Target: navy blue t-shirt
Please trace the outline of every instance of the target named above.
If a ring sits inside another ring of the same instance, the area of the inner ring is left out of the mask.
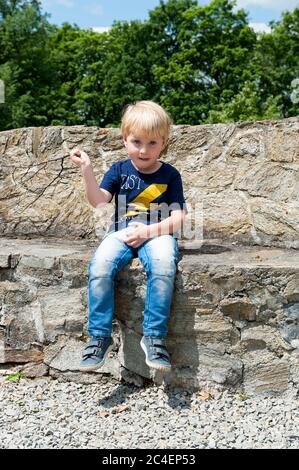
[[[127,227],[128,223],[132,220],[148,224],[160,222],[169,216],[172,210],[184,209],[186,212],[181,175],[178,170],[168,163],[161,162],[162,164],[158,170],[150,174],[139,172],[134,166],[130,158],[126,160],[114,163],[104,175],[99,187],[109,191],[115,198],[115,213],[113,219],[113,223],[110,227],[108,232],[118,230]]]

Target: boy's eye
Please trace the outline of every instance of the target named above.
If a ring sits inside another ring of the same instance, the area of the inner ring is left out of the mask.
[[[133,139],[133,143],[136,145],[142,144],[141,143],[141,141],[137,139]],[[150,143],[148,144],[152,145],[152,146],[157,144],[157,142],[155,141],[150,141]]]

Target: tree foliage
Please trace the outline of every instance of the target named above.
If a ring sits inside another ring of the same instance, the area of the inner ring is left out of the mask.
[[[45,109],[46,90],[52,87],[53,81],[51,77],[51,64],[49,60],[49,37],[54,28],[48,22],[46,16],[41,14],[39,2],[35,1],[5,0],[0,0],[0,78],[5,82],[5,103],[1,104],[0,129],[4,129],[32,125],[46,125],[48,121]]]
[[[115,21],[110,31],[100,34],[66,23],[59,27],[49,23],[47,14],[42,13],[39,0],[0,0],[0,78],[5,82],[5,103],[0,103],[0,130],[26,126],[69,125],[78,124],[104,126],[118,126],[123,107],[129,102],[142,99],[152,99],[162,104],[171,114],[176,124],[192,124],[278,118],[298,115],[298,101],[291,98],[294,79],[299,78],[299,8],[283,14],[281,20],[271,23],[271,32],[267,34],[256,34],[250,26],[246,11],[235,8],[236,0],[211,0],[208,5],[200,6],[196,0],[160,0],[160,4],[150,12],[147,21]]]

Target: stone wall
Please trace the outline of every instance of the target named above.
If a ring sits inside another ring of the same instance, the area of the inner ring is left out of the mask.
[[[247,395],[280,393],[299,384],[299,252],[295,250],[221,245],[206,243],[196,250],[181,249],[167,340],[173,366],[171,374],[152,373],[146,365],[140,345],[146,278],[138,258],[117,275],[116,292],[116,316],[118,321],[114,325],[114,352],[100,372],[80,374],[78,368],[85,337],[85,326],[87,318],[86,292],[87,266],[95,247],[91,243],[57,240],[23,240],[1,239],[0,244],[0,366],[19,365],[27,376],[50,374],[56,377],[61,374],[73,380],[96,381],[109,372],[116,378],[139,384],[145,379],[151,379],[158,383],[165,382],[173,385],[200,388],[228,388],[245,391]]]
[[[198,233],[194,241],[180,240],[180,257],[169,326],[168,346],[172,357],[173,369],[168,377],[153,373],[146,367],[139,343],[142,333],[142,317],[147,279],[139,261],[135,260],[118,275],[116,287],[116,319],[114,326],[114,352],[101,372],[81,375],[77,369],[86,335],[87,303],[87,266],[111,215],[113,204],[108,205],[107,213],[92,210],[86,201],[80,171],[72,165],[68,156],[69,148],[80,147],[89,153],[99,181],[112,162],[127,158],[119,130],[80,126],[19,129],[0,133],[0,370],[16,366],[22,368],[27,376],[48,374],[68,376],[73,380],[96,381],[109,372],[116,378],[141,384],[143,380],[151,379],[159,383],[163,380],[173,385],[203,387],[230,387],[243,390],[248,394],[267,393],[280,393],[299,384],[299,239],[298,170],[299,160],[298,139],[299,117],[284,120],[207,126],[175,126],[168,154],[165,160],[181,170],[191,218],[198,216],[203,222],[203,232]]]
[[[186,199],[189,205],[195,207],[199,218],[203,217],[203,233],[198,233],[196,238],[219,238],[243,244],[298,248],[299,218],[298,190],[299,186],[299,148],[298,144],[299,128],[299,117],[277,121],[252,122],[226,125],[175,126],[168,154],[164,159],[179,169],[183,178]],[[0,233],[4,236],[37,237],[64,237],[68,239],[97,239],[111,214],[105,214],[92,210],[86,202],[81,174],[71,163],[67,155],[69,149],[79,146],[90,154],[98,181],[113,162],[127,158],[119,129],[104,129],[83,126],[57,127],[19,129],[0,133],[0,153],[1,157],[0,174]]]

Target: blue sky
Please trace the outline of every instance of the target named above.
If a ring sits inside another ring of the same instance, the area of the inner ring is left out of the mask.
[[[159,0],[56,0],[41,0],[43,11],[52,14],[48,21],[60,25],[65,21],[72,24],[75,23],[82,28],[94,28],[99,31],[111,26],[114,20],[131,20],[135,19],[144,20],[148,17],[148,12],[159,5]],[[267,30],[267,25],[270,20],[278,20],[283,10],[292,10],[299,5],[299,0],[238,0],[236,5],[246,9],[249,13],[249,20],[255,30]],[[210,0],[197,0],[200,5],[208,4]]]

